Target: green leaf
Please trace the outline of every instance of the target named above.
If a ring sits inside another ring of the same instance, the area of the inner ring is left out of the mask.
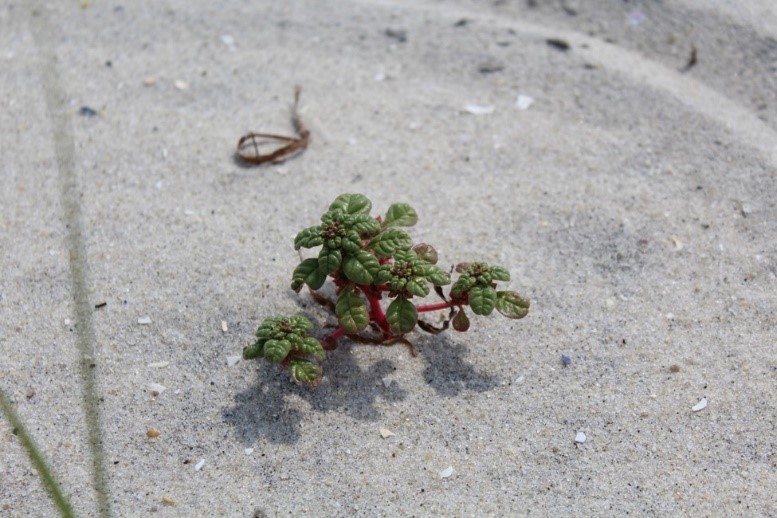
[[[529,300],[522,297],[517,293],[513,291],[502,291],[497,292],[496,309],[505,316],[509,318],[518,319],[525,317],[528,313],[530,305]]]
[[[313,330],[313,325],[311,321],[307,318],[303,316],[296,315],[288,318],[287,320],[292,326],[295,332],[302,336],[306,335]]]
[[[464,332],[468,330],[470,326],[470,322],[463,308],[457,312],[452,321],[452,325],[455,330],[460,332]]]
[[[362,244],[362,240],[358,232],[354,230],[352,230],[347,233],[347,235],[341,239],[340,244],[340,249],[346,252],[351,253],[355,253],[361,249]]]
[[[319,254],[319,270],[326,275],[333,273],[339,268],[342,260],[342,254],[340,250],[334,250],[324,247]]]
[[[502,267],[498,266],[491,266],[491,276],[492,280],[497,281],[506,281],[504,282],[510,281],[510,274],[508,270]]]
[[[369,243],[367,247],[375,251],[375,253],[379,258],[392,256],[397,250],[407,250],[411,248],[412,242],[410,238],[403,230],[396,228],[388,228],[373,238]]]
[[[294,359],[289,363],[288,368],[290,375],[294,380],[305,384],[312,387],[316,386],[320,383],[322,375],[322,367],[304,359]]]
[[[298,233],[295,239],[294,244],[295,250],[299,250],[301,247],[308,248],[312,248],[320,245],[323,243],[323,239],[320,233],[320,226],[313,226],[305,229]]]
[[[395,203],[390,206],[386,214],[383,224],[384,227],[400,226],[404,226],[408,227],[416,224],[418,220],[418,216],[415,210],[409,205],[405,203]]]
[[[427,265],[425,273],[425,278],[435,286],[441,286],[445,285],[450,284],[451,281],[448,273],[443,271],[439,268],[433,265]]]
[[[357,294],[352,286],[345,289],[339,297],[336,303],[335,310],[340,326],[348,333],[355,333],[364,329],[369,325],[369,313],[363,299]]]
[[[311,289],[316,290],[320,288],[326,280],[327,274],[322,271],[319,267],[319,260],[316,258],[311,258],[303,261],[294,269],[291,287],[295,292],[299,292],[303,285],[307,284]]]
[[[264,346],[264,357],[270,361],[275,363],[279,363],[284,360],[290,351],[291,351],[292,345],[288,340],[268,340]]]
[[[429,293],[429,289],[424,278],[417,278],[408,280],[405,285],[405,289],[410,293],[416,296],[421,297],[426,297]]]
[[[243,349],[243,359],[247,360],[257,358],[263,356],[263,347],[267,339],[258,339],[253,345],[247,346]]]
[[[450,293],[452,297],[457,298],[462,298],[471,288],[477,284],[477,279],[467,274],[462,274],[452,287]]]
[[[377,220],[368,214],[357,214],[359,215],[352,216],[353,220],[350,225],[349,228],[356,231],[361,235],[365,234],[370,235],[377,233],[381,227]]]
[[[414,305],[409,301],[402,297],[398,297],[387,307],[386,316],[392,332],[398,334],[404,334],[411,331],[415,326],[417,322],[417,311]]]
[[[469,304],[476,315],[489,315],[494,309],[497,297],[496,291],[491,286],[479,286],[479,285],[472,288],[469,292]]]
[[[311,355],[317,359],[317,360],[322,361],[325,357],[325,351],[322,346],[319,340],[313,337],[307,337],[302,340],[302,342],[298,348],[299,351],[305,354]]]
[[[328,210],[340,210],[347,214],[368,214],[371,208],[371,202],[367,197],[361,194],[340,194],[330,206]]]
[[[392,277],[392,265],[382,265],[376,275],[375,280],[376,284],[383,284],[390,281]]]
[[[380,267],[380,265],[376,257],[367,251],[359,251],[354,255],[347,258],[343,264],[343,271],[349,279],[359,284],[372,284],[375,277]]]

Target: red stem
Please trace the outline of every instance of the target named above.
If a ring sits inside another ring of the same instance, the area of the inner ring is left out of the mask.
[[[418,313],[428,312],[441,310],[448,309],[452,306],[447,302],[439,302],[439,303],[423,305],[415,306]]]
[[[342,327],[338,327],[336,330],[322,340],[322,346],[327,350],[334,350],[337,346],[337,340],[345,335],[345,331]]]
[[[386,334],[388,336],[392,336],[389,323],[381,306],[380,301],[382,296],[379,288],[367,285],[358,285],[359,289],[364,293],[370,305],[370,320],[374,321]]]

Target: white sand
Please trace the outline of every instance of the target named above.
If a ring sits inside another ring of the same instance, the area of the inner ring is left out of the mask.
[[[749,1],[739,17],[724,6],[693,1],[667,3],[563,2],[405,1],[168,2],[135,4],[68,2],[34,9],[23,3],[0,6],[0,145],[2,160],[0,256],[0,386],[12,399],[80,516],[98,515],[79,358],[87,345],[93,350],[108,504],[114,516],[164,516],[339,515],[774,515],[777,459],[775,421],[777,278],[777,97],[774,17],[751,17],[769,3]],[[265,316],[302,312],[325,324],[323,310],[287,287],[297,258],[290,241],[341,192],[363,192],[380,212],[395,200],[411,203],[421,215],[413,237],[437,245],[443,264],[479,259],[506,266],[513,274],[511,285],[534,303],[527,319],[473,318],[470,332],[413,336],[421,355],[413,359],[402,346],[379,348],[345,343],[325,360],[325,381],[315,390],[296,386],[275,366],[242,361],[230,366]],[[302,116],[313,132],[312,146],[302,155],[282,165],[251,169],[237,166],[231,156],[239,136],[249,130],[287,134],[293,85],[302,84]],[[53,507],[10,427],[0,425],[0,515],[51,516]],[[80,264],[89,300],[74,301]],[[467,114],[466,105],[494,106],[490,114]],[[569,42],[566,53],[546,44],[547,37]],[[534,98],[525,111],[515,106],[519,94]],[[681,74],[694,46],[698,64]],[[386,35],[386,29],[406,32],[406,42]],[[98,111],[94,118],[78,115],[81,105]],[[83,256],[72,258],[71,245],[81,242]],[[153,397],[149,385],[167,388]]]

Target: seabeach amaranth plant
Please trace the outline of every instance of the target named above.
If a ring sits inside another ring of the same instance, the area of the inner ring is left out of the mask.
[[[323,372],[321,366],[326,350],[336,349],[339,340],[344,337],[360,343],[383,345],[402,343],[415,355],[415,348],[405,335],[417,327],[435,335],[451,326],[458,331],[466,331],[471,324],[464,308],[468,305],[474,315],[488,315],[496,310],[509,318],[520,319],[528,314],[529,301],[513,291],[497,291],[497,283],[511,280],[507,269],[482,262],[460,263],[446,272],[437,265],[439,255],[431,245],[424,243],[415,245],[402,227],[414,226],[418,219],[416,211],[407,203],[394,203],[383,218],[370,216],[371,201],[363,194],[341,194],[321,217],[321,223],[298,232],[294,242],[295,250],[321,247],[318,256],[304,259],[293,271],[291,288],[298,293],[307,284],[314,299],[331,310],[339,322],[335,330],[320,340],[309,336],[314,324],[302,316],[267,318],[256,331],[257,341],[243,350],[244,359],[262,358],[286,366],[293,380],[312,386],[320,383]],[[439,328],[419,319],[419,314],[447,310],[448,315]],[[319,292],[328,278],[334,283],[336,301],[331,301]],[[429,295],[433,289],[442,302],[421,304],[416,301]],[[451,273],[455,270],[459,275],[452,285]],[[450,290],[447,297],[442,286],[449,286]],[[384,311],[384,299],[390,301]]]

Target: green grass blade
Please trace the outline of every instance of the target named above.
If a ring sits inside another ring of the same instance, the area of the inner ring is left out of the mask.
[[[62,517],[66,518],[70,518],[75,516],[71,506],[68,501],[62,493],[59,486],[47,465],[42,455],[16,413],[10,401],[4,392],[0,388],[0,407],[26,452],[41,478],[42,482],[52,498]]]

